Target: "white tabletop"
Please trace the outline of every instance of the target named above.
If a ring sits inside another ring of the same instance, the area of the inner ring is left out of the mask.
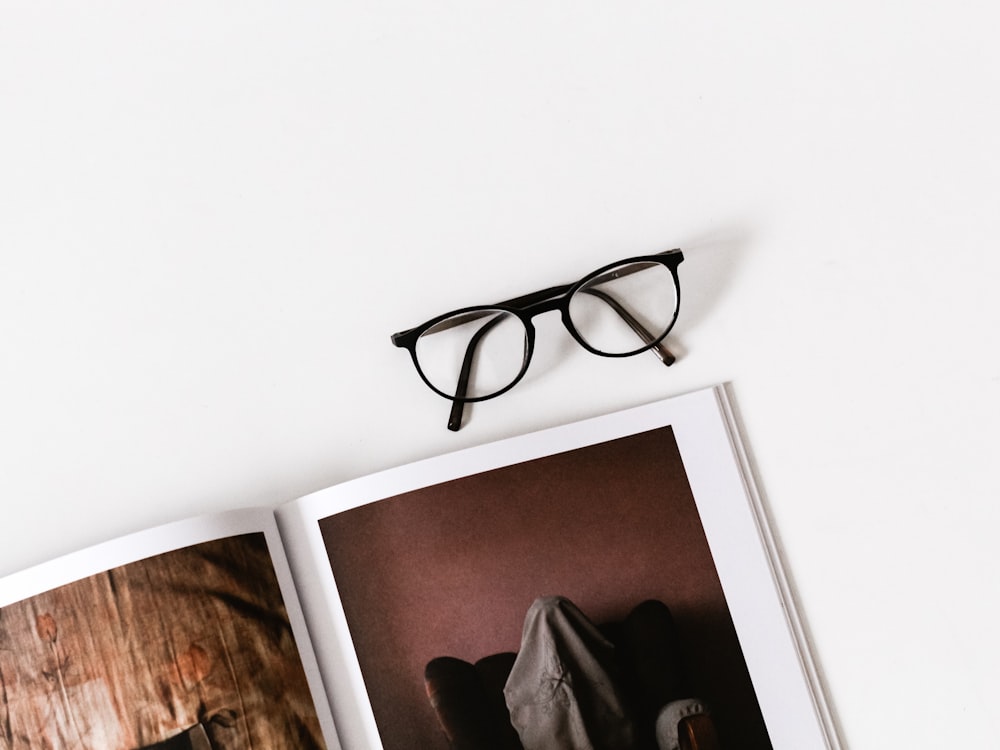
[[[1000,56],[991,7],[928,3],[597,3],[219,3],[215,2],[4,3],[0,16],[0,575],[131,530],[211,510],[280,502],[381,468],[730,380],[759,480],[846,747],[993,746],[1000,650],[995,647],[1000,377],[997,238],[1000,234]],[[600,360],[575,347],[554,315],[539,322],[536,358],[525,381],[501,399],[475,407],[462,432],[446,431],[447,403],[424,387],[388,334],[455,307],[499,300],[575,278],[617,257],[683,247],[681,316],[671,337],[681,357],[668,371],[651,358]]]

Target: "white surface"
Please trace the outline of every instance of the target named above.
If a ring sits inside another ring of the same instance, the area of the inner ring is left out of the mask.
[[[150,2],[4,2],[0,10],[0,574],[157,522],[248,504],[273,504],[382,467],[730,380],[765,498],[846,746],[931,748],[943,741],[992,747],[1000,654],[995,645],[1000,377],[997,237],[1000,233],[1000,61],[994,8],[984,3],[565,3],[208,3]],[[452,307],[501,299],[574,278],[618,256],[683,246],[680,362],[667,371],[651,357],[607,362],[578,351],[553,319],[540,326],[537,357],[525,382],[498,401],[480,405],[458,435],[446,431],[447,403],[425,389],[387,335]]]

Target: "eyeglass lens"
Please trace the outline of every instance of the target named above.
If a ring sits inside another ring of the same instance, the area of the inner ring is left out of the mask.
[[[660,262],[640,261],[613,267],[586,281],[572,294],[568,304],[569,318],[579,337],[591,348],[599,353],[614,355],[627,355],[641,352],[663,336],[672,324],[677,307],[676,289],[671,271]]]
[[[504,389],[517,379],[525,365],[527,342],[527,331],[521,319],[512,313],[501,310],[480,310],[475,312],[459,314],[445,319],[425,331],[416,342],[416,356],[424,376],[435,389],[451,397],[474,399],[491,396]]]

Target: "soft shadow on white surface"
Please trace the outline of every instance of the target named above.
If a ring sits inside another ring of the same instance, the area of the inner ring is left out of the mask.
[[[755,248],[753,230],[748,226],[734,223],[730,226],[718,228],[703,235],[695,234],[681,244],[685,254],[685,260],[681,267],[682,281],[683,326],[678,336],[682,334],[684,329],[696,329],[710,318],[715,308],[724,306],[726,298],[752,253],[762,251],[759,245]]]

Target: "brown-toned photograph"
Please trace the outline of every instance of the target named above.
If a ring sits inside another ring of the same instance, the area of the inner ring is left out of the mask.
[[[127,564],[0,608],[0,750],[140,750],[228,750],[238,748],[266,748],[270,750],[320,750],[325,747],[298,650],[263,533],[252,533],[198,544]]]
[[[457,479],[337,513],[319,523],[380,736],[386,750],[486,748],[502,750],[573,747],[630,748],[692,747],[764,750],[771,745],[673,432],[666,427]]]

